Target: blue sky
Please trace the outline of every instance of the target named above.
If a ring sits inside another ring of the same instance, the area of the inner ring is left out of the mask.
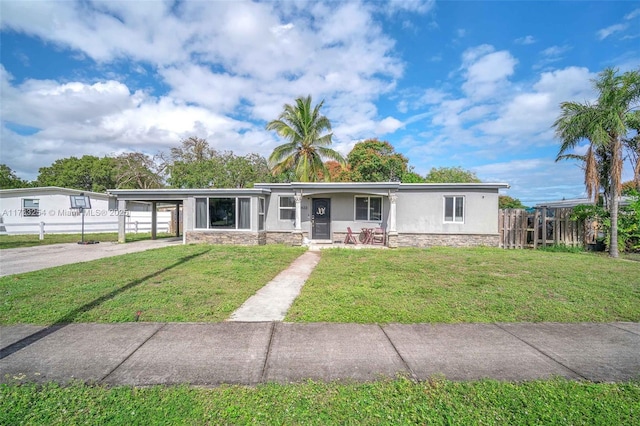
[[[575,162],[554,163],[559,144],[551,127],[562,101],[591,101],[595,97],[590,80],[607,66],[627,71],[640,67],[640,3],[629,1],[572,2],[482,1],[301,2],[167,1],[0,1],[1,160],[25,179],[36,179],[38,169],[66,156],[111,155],[137,150],[152,155],[168,150],[190,135],[205,138],[214,148],[242,154],[254,152],[267,156],[281,141],[264,126],[278,116],[283,104],[310,93],[315,101],[325,100],[323,111],[333,123],[334,147],[346,155],[357,141],[375,137],[386,140],[407,157],[417,173],[426,174],[432,167],[457,166],[474,171],[484,181],[510,183],[507,193],[528,204],[584,195],[582,171]],[[632,178],[628,167],[624,179]]]

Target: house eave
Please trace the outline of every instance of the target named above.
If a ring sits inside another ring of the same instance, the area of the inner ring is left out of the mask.
[[[212,188],[208,189],[111,189],[107,191],[108,194],[122,200],[141,200],[156,201],[161,200],[165,201],[176,200],[182,200],[189,197],[199,197],[244,196],[253,196],[268,195],[270,190],[262,188]]]

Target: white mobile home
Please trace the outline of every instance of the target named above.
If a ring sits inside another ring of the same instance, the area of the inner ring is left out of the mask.
[[[85,232],[118,232],[118,216],[123,216],[126,221],[127,232],[149,232],[151,228],[151,205],[137,202],[129,203],[126,211],[117,211],[115,199],[108,194],[57,187],[36,187],[0,190],[0,234],[39,234],[43,229],[45,233],[80,233],[82,226],[82,215],[84,219]],[[81,211],[71,208],[70,197],[82,194],[90,198],[91,208]],[[172,213],[158,213],[156,228],[161,232],[168,232]]]

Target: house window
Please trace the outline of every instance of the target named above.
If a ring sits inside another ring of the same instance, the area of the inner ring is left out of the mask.
[[[295,198],[292,196],[279,196],[279,216],[280,220],[295,220]]]
[[[265,199],[263,198],[259,198],[259,202],[258,221],[258,230],[264,230],[265,216]]]
[[[445,206],[444,221],[447,222],[458,222],[460,223],[464,221],[464,197],[460,196],[454,197],[444,197]]]
[[[196,198],[196,228],[213,229],[250,229],[251,203],[251,198]]]
[[[39,199],[22,199],[22,206],[23,208],[22,213],[23,217],[39,217],[40,215],[39,203]]]
[[[357,196],[355,199],[355,221],[382,221],[382,197],[365,197]]]

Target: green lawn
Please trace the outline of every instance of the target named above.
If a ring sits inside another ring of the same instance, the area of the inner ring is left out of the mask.
[[[81,234],[45,234],[44,239],[39,241],[39,235],[29,234],[31,235],[0,235],[0,249],[6,249],[37,246],[64,243],[75,243],[81,240]],[[86,233],[84,236],[85,241],[114,242],[118,241],[118,233]],[[151,239],[151,233],[128,233],[126,236],[127,242]],[[160,233],[156,237],[161,238],[174,237],[174,234]]]
[[[43,324],[74,322],[120,322],[133,321],[137,311],[141,311],[140,321],[175,321],[196,322],[223,321],[249,297],[303,253],[304,249],[274,245],[262,247],[215,246],[210,245],[181,245],[53,268],[0,278],[0,324],[28,323]]]
[[[119,387],[110,388],[82,385],[63,387],[53,384],[40,387],[33,385],[0,385],[0,424],[36,424],[59,425],[92,424],[108,425],[159,424],[202,425],[208,424],[323,425],[364,424],[369,425],[396,424],[473,425],[477,424],[500,425],[542,424],[550,425],[637,425],[640,421],[640,383],[598,384],[558,380],[515,383],[488,381],[461,383],[439,380],[417,383],[404,379],[363,384],[309,383],[286,385],[269,384],[256,387],[225,386],[209,389],[186,387],[157,387],[143,388]]]
[[[286,320],[300,322],[413,323],[508,322],[581,322],[640,321],[640,263],[609,258],[585,253],[558,253],[524,250],[434,248],[430,249],[366,250],[324,250],[322,259],[289,312]],[[171,247],[0,278],[0,324],[28,323],[47,324],[66,322],[131,322],[139,310],[143,321],[221,321],[279,272],[288,266],[305,249],[274,245],[259,247],[189,245]]]
[[[429,249],[365,250],[327,250],[322,252],[322,259],[287,315],[286,321],[309,322],[405,323],[518,322],[537,322],[541,321],[578,322],[640,321],[640,263],[609,258],[585,253],[555,253],[527,250],[433,248]]]

